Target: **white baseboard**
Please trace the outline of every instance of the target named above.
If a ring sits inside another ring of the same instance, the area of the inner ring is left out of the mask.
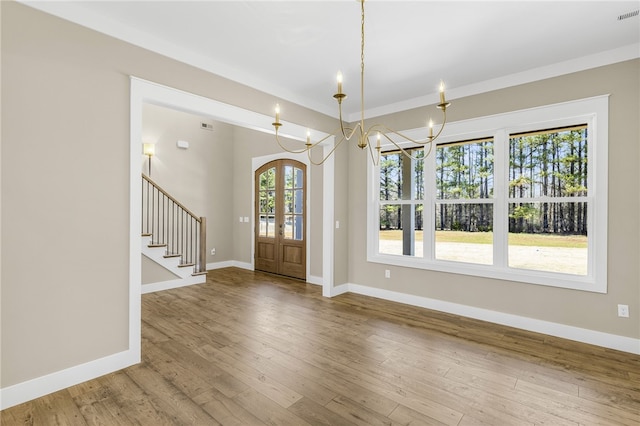
[[[140,362],[140,354],[132,350],[128,350],[102,358],[40,377],[0,389],[0,411],[8,408],[43,396],[75,385],[136,364]]]
[[[571,340],[640,355],[640,339],[636,339],[577,327],[484,309],[387,290],[349,283],[336,287],[332,293],[332,297],[347,291],[359,294],[448,313],[476,319]]]
[[[306,282],[309,284],[318,285],[322,286],[323,284],[323,278],[318,276],[310,275],[308,275],[307,278]]]
[[[184,278],[158,282],[154,283],[144,284],[141,287],[141,293],[144,294],[177,288],[187,286],[198,284],[202,284],[206,282],[206,275],[196,275]]]
[[[335,287],[331,287],[329,290],[329,295],[326,297],[332,297],[349,292],[350,290],[350,284],[342,284]]]
[[[235,261],[221,261],[223,262],[206,263],[206,270],[212,270],[224,268],[229,267],[235,267],[247,270],[254,270],[253,265],[250,263]]]

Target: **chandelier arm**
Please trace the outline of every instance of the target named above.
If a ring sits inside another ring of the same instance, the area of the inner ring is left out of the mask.
[[[285,147],[280,140],[277,129],[276,127],[275,137],[278,144],[284,151],[294,154],[299,154],[304,152],[308,150],[306,147],[300,150],[292,150]]]
[[[429,148],[427,152],[424,153],[423,157],[426,158],[430,155],[432,151],[435,144],[431,143],[430,145],[429,143]]]
[[[338,132],[334,132],[330,134],[328,134],[324,137],[316,142],[312,143],[307,143],[306,146],[305,151],[309,151],[322,143],[328,139],[335,136]],[[344,127],[346,130],[351,132],[351,136],[355,132],[355,128],[353,129],[349,127]],[[348,138],[343,136],[338,143],[338,144],[345,140],[349,141],[349,139]]]
[[[433,142],[440,136],[444,129],[446,124],[446,110],[443,110],[443,122],[439,130],[435,135],[431,135],[424,139],[416,140],[407,136],[404,134],[395,130],[382,125],[375,125],[381,127],[385,129],[385,133],[391,133],[401,137],[401,138],[405,139],[410,142],[423,146],[429,143]]]
[[[424,139],[417,140],[407,136],[402,133],[389,128],[385,126],[379,126],[384,128],[386,130],[380,133],[384,135],[384,136],[396,146],[399,145],[389,137],[388,134],[393,134],[398,136],[402,138],[407,141],[417,145],[424,146],[431,143],[435,140],[435,137],[428,137]]]
[[[446,111],[446,107],[444,107],[443,109],[442,107],[443,115],[443,121],[439,130],[436,134],[436,135],[431,138],[431,141],[435,141],[440,135],[444,129],[445,126],[447,121]]]
[[[310,150],[314,148],[318,145],[319,145],[331,137],[335,136],[331,134],[330,134],[315,142],[309,145],[308,143],[307,148],[307,150]]]
[[[319,166],[319,165],[323,165],[325,161],[329,158],[340,145],[343,142],[348,139],[343,137],[336,143],[328,154],[322,158],[322,160],[318,162],[314,161],[311,156],[311,149],[306,149],[309,161],[314,165]],[[313,145],[317,145],[317,143]]]
[[[280,139],[278,134],[278,130],[276,128],[276,134],[275,134],[277,142],[284,151],[295,154],[299,154],[306,151],[310,151],[317,146],[321,144],[331,137],[335,137],[334,134],[329,134],[317,141],[313,143],[306,142],[305,147],[299,150],[293,150],[285,147],[282,143]],[[352,129],[346,126],[345,129],[353,133],[355,129]],[[347,138],[341,138],[340,143]]]
[[[345,129],[342,113],[341,101],[338,101],[339,119],[341,135],[348,140],[349,140],[352,135],[354,133],[351,133],[351,135],[347,136]]]
[[[373,165],[376,166],[380,165],[379,164],[380,156],[380,147],[379,143],[375,148],[376,152],[374,155],[374,149],[372,146],[372,144],[368,143],[368,147]],[[368,139],[368,132],[366,136]]]
[[[420,158],[412,156],[410,153],[397,143],[385,133],[379,133],[383,136],[397,148],[404,155],[408,158],[415,161],[419,161],[421,159]],[[429,154],[431,151],[431,144],[429,151]],[[394,132],[392,131],[392,133],[396,133]]]
[[[362,123],[359,123],[353,128],[347,126],[346,127],[343,119],[342,114],[341,101],[339,104],[339,114],[340,130],[343,137],[345,140],[350,141],[353,136],[359,127],[361,127],[360,128],[362,132]]]

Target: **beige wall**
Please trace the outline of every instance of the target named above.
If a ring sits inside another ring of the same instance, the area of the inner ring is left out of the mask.
[[[75,41],[75,29],[13,3],[2,2],[2,156],[2,324],[2,387],[14,384],[127,349],[128,345],[128,159],[128,79],[92,46],[106,47],[102,37],[87,31],[81,31],[79,43]]]
[[[126,350],[129,337],[129,131],[130,75],[270,115],[275,97],[254,90],[13,2],[0,2],[2,23],[2,215],[1,302],[2,376],[0,384],[3,388]],[[331,131],[334,120],[281,101],[290,121],[305,123],[320,130]],[[233,216],[251,213],[244,197],[234,208]],[[249,250],[231,249],[235,260],[250,262]],[[249,234],[249,227],[240,228],[234,221],[232,235]]]
[[[360,219],[361,206],[365,205],[366,163],[363,157],[352,157],[349,173],[350,255],[350,282],[440,300],[633,338],[640,338],[640,253],[638,212],[640,207],[638,162],[640,158],[639,104],[640,60],[635,60],[466,98],[454,100],[449,114],[451,122],[466,119],[600,95],[610,94],[609,159],[608,294],[600,294],[492,279],[398,267],[366,262],[366,224]],[[421,109],[378,119],[393,128],[406,129],[420,127],[429,109]],[[617,304],[629,304],[630,318],[617,318]],[[392,280],[384,279],[384,269],[392,269]]]
[[[152,160],[151,178],[180,202],[197,215],[207,217],[207,250],[206,263],[219,262],[233,260],[232,219],[231,205],[233,198],[232,175],[232,160],[233,126],[215,121],[210,118],[145,103],[143,108],[142,129],[143,139],[155,143],[155,154]],[[177,140],[189,141],[189,149],[182,149],[177,147]],[[144,174],[148,172],[148,159],[141,155]],[[204,130],[200,127],[202,122],[213,125],[213,130]],[[216,256],[210,254],[211,248],[216,248]]]
[[[141,284],[151,284],[166,281],[179,279],[180,277],[174,274],[146,256],[142,255],[141,258],[141,263],[142,277]]]
[[[358,148],[343,143],[337,150],[335,157],[334,198],[333,196],[335,220],[339,222],[339,228],[335,229],[334,236],[334,251],[333,255],[334,267],[334,286],[349,283],[349,270],[350,254],[348,242],[349,234],[349,208],[354,208],[349,202],[349,192],[348,175],[350,160],[350,156],[363,156],[364,153]],[[356,221],[361,221],[366,220],[366,211],[359,205]]]

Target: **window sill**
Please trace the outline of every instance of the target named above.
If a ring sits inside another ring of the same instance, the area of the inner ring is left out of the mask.
[[[553,287],[607,294],[607,285],[606,280],[596,280],[592,275],[581,276],[511,268],[492,265],[484,265],[467,263],[455,261],[435,260],[429,260],[421,258],[415,258],[398,255],[377,254],[366,257],[368,262],[440,272],[458,274],[483,278],[488,278]]]

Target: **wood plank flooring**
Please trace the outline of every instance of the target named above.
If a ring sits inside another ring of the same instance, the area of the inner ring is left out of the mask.
[[[362,296],[347,294],[330,299],[321,297],[321,287],[257,272],[231,268],[208,272],[207,284],[143,295],[143,363],[3,411],[0,416],[3,425],[398,425],[640,425],[640,356],[634,355]]]

